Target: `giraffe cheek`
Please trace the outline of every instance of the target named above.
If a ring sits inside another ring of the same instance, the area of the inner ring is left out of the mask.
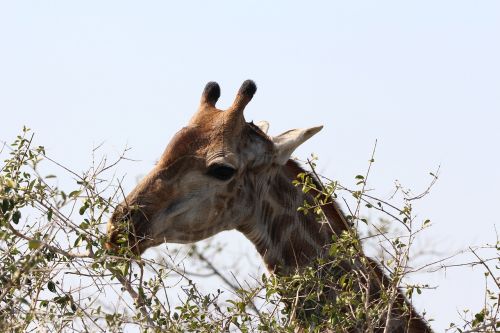
[[[226,189],[227,193],[232,193],[235,187],[236,183],[236,182],[234,179],[228,183]]]

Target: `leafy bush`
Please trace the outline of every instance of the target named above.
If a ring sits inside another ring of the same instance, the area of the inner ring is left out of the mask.
[[[415,267],[410,261],[415,239],[432,223],[427,219],[418,219],[413,212],[413,203],[423,198],[437,179],[437,174],[431,174],[432,182],[424,193],[415,196],[398,184],[396,191],[402,196],[399,204],[378,199],[366,188],[373,156],[366,173],[355,177],[357,184],[355,189],[348,189],[336,182],[317,175],[314,158],[306,162],[312,172],[300,174],[294,184],[306,192],[315,193],[316,204],[305,204],[299,209],[305,214],[316,214],[318,221],[324,220],[323,205],[341,193],[352,196],[354,204],[348,205],[347,221],[354,227],[333,239],[329,249],[330,257],[319,260],[303,271],[281,278],[266,274],[251,282],[233,283],[197,245],[190,246],[187,259],[177,257],[179,250],[170,250],[154,259],[141,258],[124,248],[112,251],[106,249],[105,225],[116,204],[124,197],[119,180],[107,176],[123,158],[124,154],[114,162],[98,161],[86,172],[79,174],[46,156],[44,147],[34,145],[32,132],[26,127],[11,145],[4,145],[2,153],[7,156],[0,169],[0,328],[7,331],[22,332],[35,330],[58,331],[98,331],[239,332],[293,332],[301,325],[311,332],[319,332],[327,328],[335,328],[335,332],[343,332],[355,327],[362,331],[374,331],[384,315],[390,313],[402,290],[411,304],[414,297],[430,286],[426,284],[410,284],[407,275],[421,269],[442,269],[447,267],[449,258]],[[459,323],[450,324],[449,332],[496,332],[499,327],[499,282],[498,271],[500,243],[494,244],[484,247],[497,253],[491,258],[483,259],[475,248],[468,249],[478,260],[460,265],[483,265],[486,283],[483,309],[465,311]],[[229,297],[221,290],[203,294],[193,280],[200,272],[187,270],[186,260],[190,267],[199,267],[232,290]],[[375,299],[368,280],[380,268],[362,252],[362,243],[376,252],[380,266],[391,279],[385,279]],[[58,176],[40,174],[40,162],[57,165],[62,174]],[[74,188],[68,190],[57,187],[57,178],[71,176],[75,182]],[[331,269],[341,267],[346,263],[355,263],[362,268],[355,271]],[[380,222],[368,221],[366,211],[377,212]],[[176,285],[182,286],[183,295],[173,295],[168,292]],[[323,302],[332,292],[336,295],[336,302]]]

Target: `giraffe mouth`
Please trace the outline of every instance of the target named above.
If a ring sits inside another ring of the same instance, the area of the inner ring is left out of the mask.
[[[144,253],[148,248],[153,247],[166,242],[182,243],[186,243],[191,241],[177,240],[178,235],[187,234],[186,228],[175,228],[176,224],[174,221],[189,210],[189,200],[195,196],[191,196],[186,200],[176,200],[170,204],[164,209],[151,218],[148,218],[144,212],[140,210],[130,210],[125,207],[118,207],[114,213],[107,226],[107,240],[105,244],[106,249],[116,252],[129,251],[136,255]]]
[[[107,240],[105,243],[105,249],[116,252],[129,251],[136,255],[140,255],[148,248],[155,245],[149,245],[153,239],[147,236],[142,233],[133,232],[117,227],[110,223],[108,226],[111,225],[108,229]]]
[[[139,255],[143,253],[148,248],[147,243],[151,241],[149,226],[149,222],[144,212],[137,210],[129,210],[127,207],[119,206],[115,211],[107,225],[107,240],[105,243],[105,248],[114,252],[130,251],[134,254]]]

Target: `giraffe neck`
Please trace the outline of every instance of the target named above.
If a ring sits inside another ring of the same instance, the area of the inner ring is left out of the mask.
[[[252,221],[238,229],[246,235],[254,244],[261,255],[269,270],[279,275],[287,275],[315,263],[316,258],[327,256],[333,235],[338,235],[349,227],[343,214],[335,202],[331,202],[321,207],[328,220],[323,223],[318,223],[313,213],[305,214],[297,209],[304,205],[304,201],[313,204],[312,195],[303,193],[301,186],[296,187],[292,185],[292,180],[296,179],[297,175],[305,171],[293,161],[289,161],[271,182],[270,192],[267,200],[263,200]],[[427,324],[414,310],[399,290],[392,312],[389,332],[432,333],[431,329]],[[376,262],[367,257],[368,261],[365,268],[343,262],[331,268],[330,274],[334,274],[339,269],[345,272],[352,270],[364,270],[365,276],[369,276],[370,281],[366,282],[372,298],[380,298],[380,288],[387,288],[390,282]],[[335,293],[326,293],[326,297],[330,300],[335,300]],[[374,332],[386,332],[382,326]],[[385,325],[385,316],[381,316],[381,324]],[[363,329],[357,330],[353,328],[352,332],[363,332]]]
[[[332,240],[332,235],[337,234],[346,229],[345,219],[340,210],[335,203],[330,203],[322,207],[328,220],[320,223],[313,212],[305,213],[297,210],[307,201],[312,204],[312,196],[302,192],[302,187],[292,185],[292,180],[296,179],[297,175],[305,171],[293,161],[289,161],[271,181],[270,188],[267,199],[262,201],[252,221],[239,228],[254,244],[261,255],[269,270],[278,274],[287,274],[311,264],[317,258],[325,255]]]

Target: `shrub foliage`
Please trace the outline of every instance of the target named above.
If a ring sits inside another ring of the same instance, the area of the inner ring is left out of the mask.
[[[106,249],[105,225],[116,204],[124,197],[119,180],[110,175],[125,155],[110,163],[105,158],[95,161],[89,169],[82,173],[74,172],[46,155],[44,147],[35,145],[32,132],[26,127],[11,145],[4,144],[1,153],[5,160],[0,165],[0,328],[7,331],[20,332],[41,330],[53,332],[90,331],[213,332],[294,332],[299,324],[311,332],[319,332],[328,327],[337,332],[347,332],[352,326],[368,332],[376,328],[382,315],[388,313],[402,290],[412,305],[413,298],[430,286],[424,283],[413,283],[410,274],[420,270],[433,271],[451,266],[450,257],[416,265],[414,258],[416,238],[431,225],[430,220],[418,218],[414,213],[414,203],[424,198],[438,177],[434,173],[429,188],[420,195],[414,195],[400,185],[395,186],[398,196],[388,200],[377,199],[367,187],[373,156],[366,173],[355,176],[355,189],[349,189],[332,180],[317,175],[314,158],[306,161],[312,172],[299,175],[294,184],[306,192],[318,193],[315,204],[305,204],[299,209],[305,214],[315,214],[319,223],[325,219],[321,206],[329,200],[351,197],[346,204],[347,218],[354,228],[332,239],[328,257],[315,262],[306,270],[280,278],[267,274],[246,282],[242,276],[230,278],[196,244],[190,247],[186,258],[179,258],[177,249],[165,251],[155,259],[140,258],[124,248],[112,251]],[[494,244],[467,250],[476,260],[452,265],[481,265],[485,275],[484,305],[481,309],[464,310],[456,323],[450,323],[449,332],[496,332],[499,328],[499,256],[500,245],[498,241]],[[390,278],[376,300],[371,298],[367,279],[375,264],[363,254],[362,244],[377,256],[379,264]],[[200,267],[226,287],[208,293],[201,291],[194,279],[201,272],[189,271],[188,267]],[[356,271],[331,271],[327,267],[341,267],[347,262],[361,264],[363,269]],[[59,176],[40,174],[43,162],[60,171]],[[64,177],[72,179],[73,189],[60,189],[57,182]],[[336,302],[324,302],[325,297],[332,292],[336,294]],[[484,258],[485,249],[494,254]]]

